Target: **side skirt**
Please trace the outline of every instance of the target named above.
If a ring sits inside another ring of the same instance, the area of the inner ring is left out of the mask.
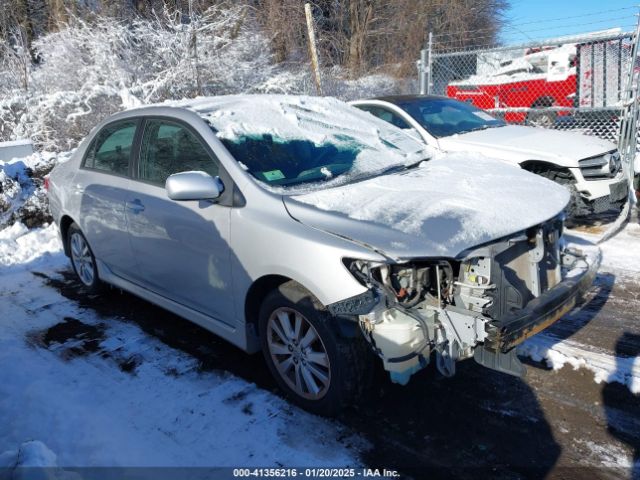
[[[247,342],[247,337],[244,329],[234,328],[225,323],[180,304],[120,277],[116,275],[101,261],[96,259],[100,279],[104,282],[126,291],[171,312],[204,328],[228,341],[243,350],[249,352]]]

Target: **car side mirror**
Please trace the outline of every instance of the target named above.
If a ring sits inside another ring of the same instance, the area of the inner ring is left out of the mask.
[[[218,176],[214,177],[202,171],[188,171],[174,174],[168,177],[165,184],[165,189],[169,198],[176,201],[199,200],[212,200],[218,198],[224,190],[224,186],[221,180]]]

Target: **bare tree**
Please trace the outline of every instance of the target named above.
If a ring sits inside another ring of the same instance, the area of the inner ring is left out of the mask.
[[[77,13],[76,7],[76,2],[72,2],[67,6],[63,0],[47,0],[47,5],[46,5],[48,16],[48,31],[56,31],[66,24],[70,14],[74,14]]]
[[[353,77],[372,71],[384,71],[404,76],[414,71],[414,63],[430,32],[435,34],[437,48],[460,48],[495,43],[509,0],[390,0],[313,0],[314,14],[321,57],[326,66],[339,65],[347,68]],[[212,7],[226,8],[243,6],[252,7],[256,18],[269,39],[275,63],[307,61],[306,31],[303,0],[238,0],[232,3],[225,0],[98,0],[89,7],[80,7],[81,2],[60,0],[0,0],[0,38],[8,41],[13,27],[18,26],[25,32],[27,45],[33,61],[37,61],[32,46],[34,40],[43,33],[58,30],[69,21],[70,15],[86,19],[101,15],[128,22],[141,18],[152,20],[167,9],[180,13],[186,25]],[[193,36],[191,55],[198,58],[198,38]]]
[[[415,68],[414,63],[425,43],[429,30],[437,35],[441,45],[462,47],[496,42],[504,13],[508,7],[508,0],[450,0],[444,4],[441,0],[315,0],[314,10],[322,56],[328,64],[346,66],[354,76],[377,69],[381,69],[404,75]],[[269,35],[276,60],[280,62],[302,56],[305,50],[303,30],[304,20],[301,1],[289,0],[256,0],[258,18]],[[473,31],[482,31],[480,37]]]
[[[28,48],[26,32],[20,26],[15,26],[9,34],[8,40],[4,40],[0,39],[0,74],[0,88],[5,82],[7,85],[19,85],[23,91],[28,91],[29,85],[31,63],[31,56]]]

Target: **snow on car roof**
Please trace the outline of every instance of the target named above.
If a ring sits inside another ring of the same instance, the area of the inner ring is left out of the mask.
[[[216,129],[218,138],[235,141],[245,137],[259,137],[270,134],[275,141],[308,140],[317,145],[330,143],[339,147],[350,148],[356,147],[360,150],[353,169],[369,171],[398,164],[408,164],[430,156],[431,152],[424,144],[384,121],[334,98],[284,95],[235,95],[215,97],[203,97],[190,100],[168,102],[162,105],[183,108],[194,111],[209,122]]]

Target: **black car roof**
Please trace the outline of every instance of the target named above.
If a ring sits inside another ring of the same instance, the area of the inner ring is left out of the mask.
[[[376,100],[385,101],[394,104],[404,103],[409,101],[420,100],[440,100],[445,99],[452,100],[450,97],[434,95],[408,94],[404,95],[394,95],[378,97],[373,98],[370,100]]]

